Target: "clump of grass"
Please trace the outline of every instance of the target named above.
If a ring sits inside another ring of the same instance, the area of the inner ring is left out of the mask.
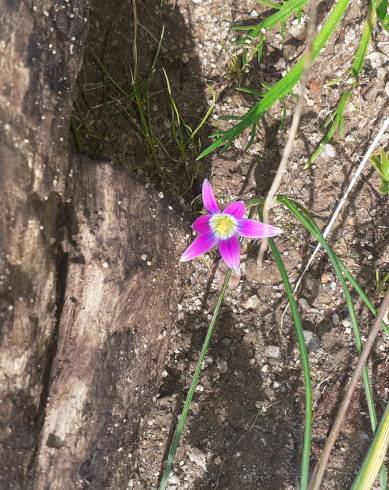
[[[356,289],[365,303],[370,303],[366,295],[351,274],[341,262],[332,249],[322,234],[320,230],[312,218],[308,215],[306,211],[294,201],[284,196],[278,196],[278,201],[282,204],[297,218],[316,240],[318,240],[323,248],[326,252],[341,285],[347,306],[352,325],[353,332],[357,353],[361,355],[363,347],[359,324],[356,314],[352,298],[348,288],[346,280],[349,280],[353,286],[357,285]],[[367,367],[365,366],[362,371],[362,377],[372,431],[374,433],[377,427],[377,416],[373,396],[372,388]],[[387,473],[383,465],[380,472],[381,487],[386,489],[387,481]],[[386,325],[382,323],[384,330],[388,333]]]
[[[180,195],[192,191],[194,180],[204,171],[200,162],[195,161],[202,144],[202,133],[215,105],[215,93],[210,89],[210,103],[208,108],[195,124],[185,121],[174,95],[174,87],[161,61],[165,30],[163,26],[150,66],[146,74],[140,75],[139,65],[141,61],[137,48],[137,29],[134,29],[132,56],[132,64],[128,67],[129,79],[120,81],[113,75],[104,59],[89,49],[87,56],[93,63],[101,77],[100,81],[91,86],[84,85],[80,82],[78,86],[79,96],[75,101],[71,120],[71,128],[77,150],[99,155],[108,151],[114,162],[127,165],[133,172],[144,175],[175,195]],[[134,137],[145,156],[140,159],[128,158],[128,152],[134,145]],[[166,110],[167,119],[161,124],[160,111],[155,111],[155,104],[161,104],[163,91],[166,95],[163,110]],[[137,25],[136,9],[134,15],[134,25]]]
[[[266,34],[270,30],[276,27],[280,26],[283,32],[286,28],[286,22],[293,14],[297,14],[300,19],[302,12],[309,0],[289,0],[279,4],[266,0],[257,0],[261,5],[277,11],[254,26],[235,26],[234,30],[248,33],[239,39],[238,43],[243,49],[242,59],[243,63],[243,68],[246,68],[252,61],[255,57],[259,63],[262,58]]]
[[[301,58],[288,72],[285,76],[271,87],[263,96],[243,117],[235,117],[239,122],[227,131],[217,131],[215,135],[216,140],[199,155],[198,160],[221,147],[228,149],[236,137],[243,133],[246,129],[251,127],[251,135],[255,132],[256,126],[266,112],[278,102],[291,93],[303,75],[305,59]],[[342,19],[349,4],[349,0],[339,0],[328,16],[326,21],[313,42],[311,55],[313,61],[317,58],[329,39],[333,34]],[[293,6],[297,3],[299,5],[297,0],[288,0],[284,5]],[[250,144],[254,140],[251,136]],[[275,15],[279,14],[279,9]],[[259,30],[263,29],[263,24],[262,26]]]
[[[325,145],[329,143],[337,131],[342,135],[344,134],[344,118],[346,109],[349,101],[354,90],[359,84],[359,80],[363,70],[364,63],[371,38],[376,22],[377,16],[376,0],[371,0],[360,40],[352,64],[350,72],[351,80],[350,78],[351,87],[344,92],[341,96],[338,105],[324,124],[328,129],[321,142],[309,158],[305,166],[305,170],[314,164],[324,149]]]

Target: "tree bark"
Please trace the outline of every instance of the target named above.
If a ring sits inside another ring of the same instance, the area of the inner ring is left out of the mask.
[[[107,163],[100,164],[83,157],[74,160],[72,182],[69,186],[69,210],[72,214],[68,253],[68,266],[64,301],[59,324],[57,353],[54,359],[50,389],[50,402],[47,408],[38,460],[38,489],[61,489],[66,481],[73,486],[85,484],[90,488],[126,488],[133,464],[131,456],[135,449],[139,424],[151,403],[157,387],[167,348],[168,333],[174,319],[170,317],[169,307],[177,299],[173,296],[179,237],[175,215],[155,193],[148,192],[144,186],[130,179],[126,171]]]
[[[170,312],[176,301],[178,246],[184,244],[176,215],[158,195],[130,177],[125,170],[108,163],[99,163],[80,156],[69,158],[68,131],[73,88],[80,65],[87,24],[88,3],[82,0],[21,2],[16,0],[3,0],[0,9],[0,189],[2,197],[0,221],[0,489],[126,488],[132,466],[131,455],[136,447],[139,424],[156,394],[172,322]]]
[[[77,0],[70,3],[38,0],[33,2],[1,0],[0,11],[0,191],[2,198],[0,217],[0,320],[1,324],[0,389],[1,411],[0,488],[26,488],[26,476],[34,458],[42,416],[42,407],[47,394],[44,388],[48,374],[51,344],[56,324],[56,282],[58,244],[61,239],[58,224],[68,165],[68,126],[73,86],[81,63],[83,42],[86,34],[87,1]]]

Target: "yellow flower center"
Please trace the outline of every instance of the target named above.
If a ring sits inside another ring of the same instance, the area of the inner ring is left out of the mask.
[[[217,214],[212,217],[210,221],[211,226],[216,235],[221,239],[225,239],[229,238],[235,234],[236,228],[236,220],[232,216],[225,214]]]

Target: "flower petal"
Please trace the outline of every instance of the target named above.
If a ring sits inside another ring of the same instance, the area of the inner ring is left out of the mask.
[[[213,247],[217,243],[218,239],[213,233],[211,233],[204,235],[199,235],[185,251],[180,260],[180,262],[185,262],[190,260],[203,254]]]
[[[222,257],[227,266],[233,269],[238,269],[240,264],[240,245],[239,238],[235,235],[230,238],[226,240],[221,240],[219,243],[219,250]]]
[[[209,233],[213,232],[212,231],[210,224],[211,215],[202,215],[195,219],[195,220],[192,225],[193,230],[199,234],[202,235]]]
[[[237,229],[239,234],[244,237],[251,238],[257,238],[272,237],[277,235],[281,233],[280,229],[271,225],[263,223],[250,219],[243,218],[239,220]]]
[[[243,202],[241,201],[235,201],[237,202],[232,202],[226,206],[226,207],[223,212],[225,214],[229,214],[236,218],[238,220],[239,220],[244,217],[245,210],[245,206]]]
[[[204,208],[210,213],[213,214],[220,213],[220,210],[216,201],[211,184],[210,183],[207,179],[205,179],[202,186],[202,196]]]

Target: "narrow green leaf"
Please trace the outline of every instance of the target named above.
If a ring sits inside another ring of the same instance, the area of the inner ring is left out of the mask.
[[[263,20],[263,21],[253,27],[250,33],[250,37],[256,37],[264,30],[270,29],[284,22],[295,12],[302,9],[306,5],[308,0],[289,0],[284,2],[277,12]]]
[[[371,0],[368,11],[362,34],[361,39],[359,43],[358,48],[353,61],[351,69],[353,76],[357,79],[361,73],[369,44],[371,39],[372,34],[376,21],[376,9],[375,0]]]
[[[252,95],[258,98],[262,98],[264,94],[264,93],[261,92],[255,89],[254,89],[247,87],[238,87],[237,89],[238,91]]]
[[[309,481],[309,472],[311,451],[312,431],[312,385],[309,364],[309,359],[305,343],[302,324],[297,305],[289,279],[287,272],[278,249],[273,239],[269,239],[269,243],[284,285],[285,291],[290,305],[292,318],[294,323],[298,347],[300,355],[305,387],[305,421],[304,438],[300,482],[300,490],[307,490]]]
[[[389,32],[389,23],[388,4],[388,0],[382,0],[378,5],[376,11],[380,22],[383,28]]]

